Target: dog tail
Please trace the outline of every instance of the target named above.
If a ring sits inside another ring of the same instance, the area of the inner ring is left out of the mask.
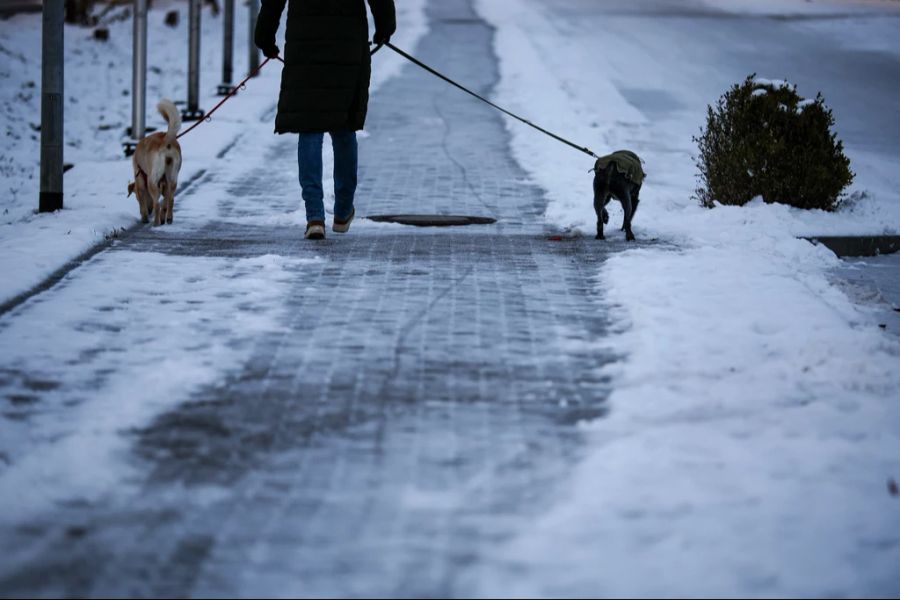
[[[134,182],[129,182],[127,188],[128,192],[127,197],[130,197],[135,190],[136,183]]]
[[[165,139],[167,143],[174,142],[181,127],[181,117],[179,111],[172,101],[167,99],[163,99],[158,103],[157,108],[168,124],[168,129],[166,133]]]

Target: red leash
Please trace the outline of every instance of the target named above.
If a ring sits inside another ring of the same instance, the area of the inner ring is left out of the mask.
[[[188,128],[177,135],[176,139],[180,138],[191,131],[202,123],[211,121],[211,116],[228,100],[239,90],[246,89],[246,83],[252,78],[256,76],[259,72],[272,58],[266,58],[263,62],[229,92],[220,102],[201,119]],[[285,61],[279,56],[274,57],[283,63]]]

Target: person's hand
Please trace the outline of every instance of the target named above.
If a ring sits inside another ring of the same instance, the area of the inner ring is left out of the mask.
[[[373,42],[377,45],[382,45],[390,42],[390,39],[394,32],[395,31],[384,31],[376,29],[376,30],[373,36]]]
[[[280,51],[278,46],[273,43],[261,46],[260,49],[265,57],[271,59],[278,58]]]

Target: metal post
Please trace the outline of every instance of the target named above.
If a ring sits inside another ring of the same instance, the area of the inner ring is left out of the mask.
[[[249,42],[248,46],[249,54],[249,59],[248,74],[254,72],[260,65],[259,52],[255,44],[255,30],[259,7],[259,0],[248,0],[249,13],[249,17],[248,21],[249,25]]]
[[[130,141],[125,142],[125,153],[128,157],[133,153],[137,142],[144,137],[146,130],[146,82],[147,60],[147,0],[134,0],[133,15],[133,47],[132,108],[132,125],[129,133]]]
[[[234,17],[235,0],[224,0],[223,35],[223,71],[222,82],[219,86],[217,91],[219,95],[227,95],[232,90],[233,62]]]
[[[187,107],[182,114],[182,119],[188,121],[202,119],[205,113],[199,108],[199,77],[200,41],[200,0],[189,0],[189,38],[188,61],[188,94]]]
[[[63,122],[64,46],[64,0],[44,0],[42,22],[42,76],[41,99],[41,138],[39,208],[39,212],[50,212],[63,209]]]

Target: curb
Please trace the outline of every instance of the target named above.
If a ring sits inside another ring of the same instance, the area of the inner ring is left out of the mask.
[[[840,258],[849,257],[875,256],[885,254],[891,254],[900,250],[900,235],[886,235],[884,236],[818,236],[801,238],[816,244],[823,245],[832,251]]]
[[[54,271],[38,284],[0,304],[0,318],[34,297],[52,288],[70,273],[87,262],[96,255],[111,247],[115,241],[122,239],[146,225],[139,221],[130,226],[123,228],[117,228],[106,235],[105,239],[92,246]],[[208,169],[200,169],[183,184],[180,191],[187,189],[204,175]]]

